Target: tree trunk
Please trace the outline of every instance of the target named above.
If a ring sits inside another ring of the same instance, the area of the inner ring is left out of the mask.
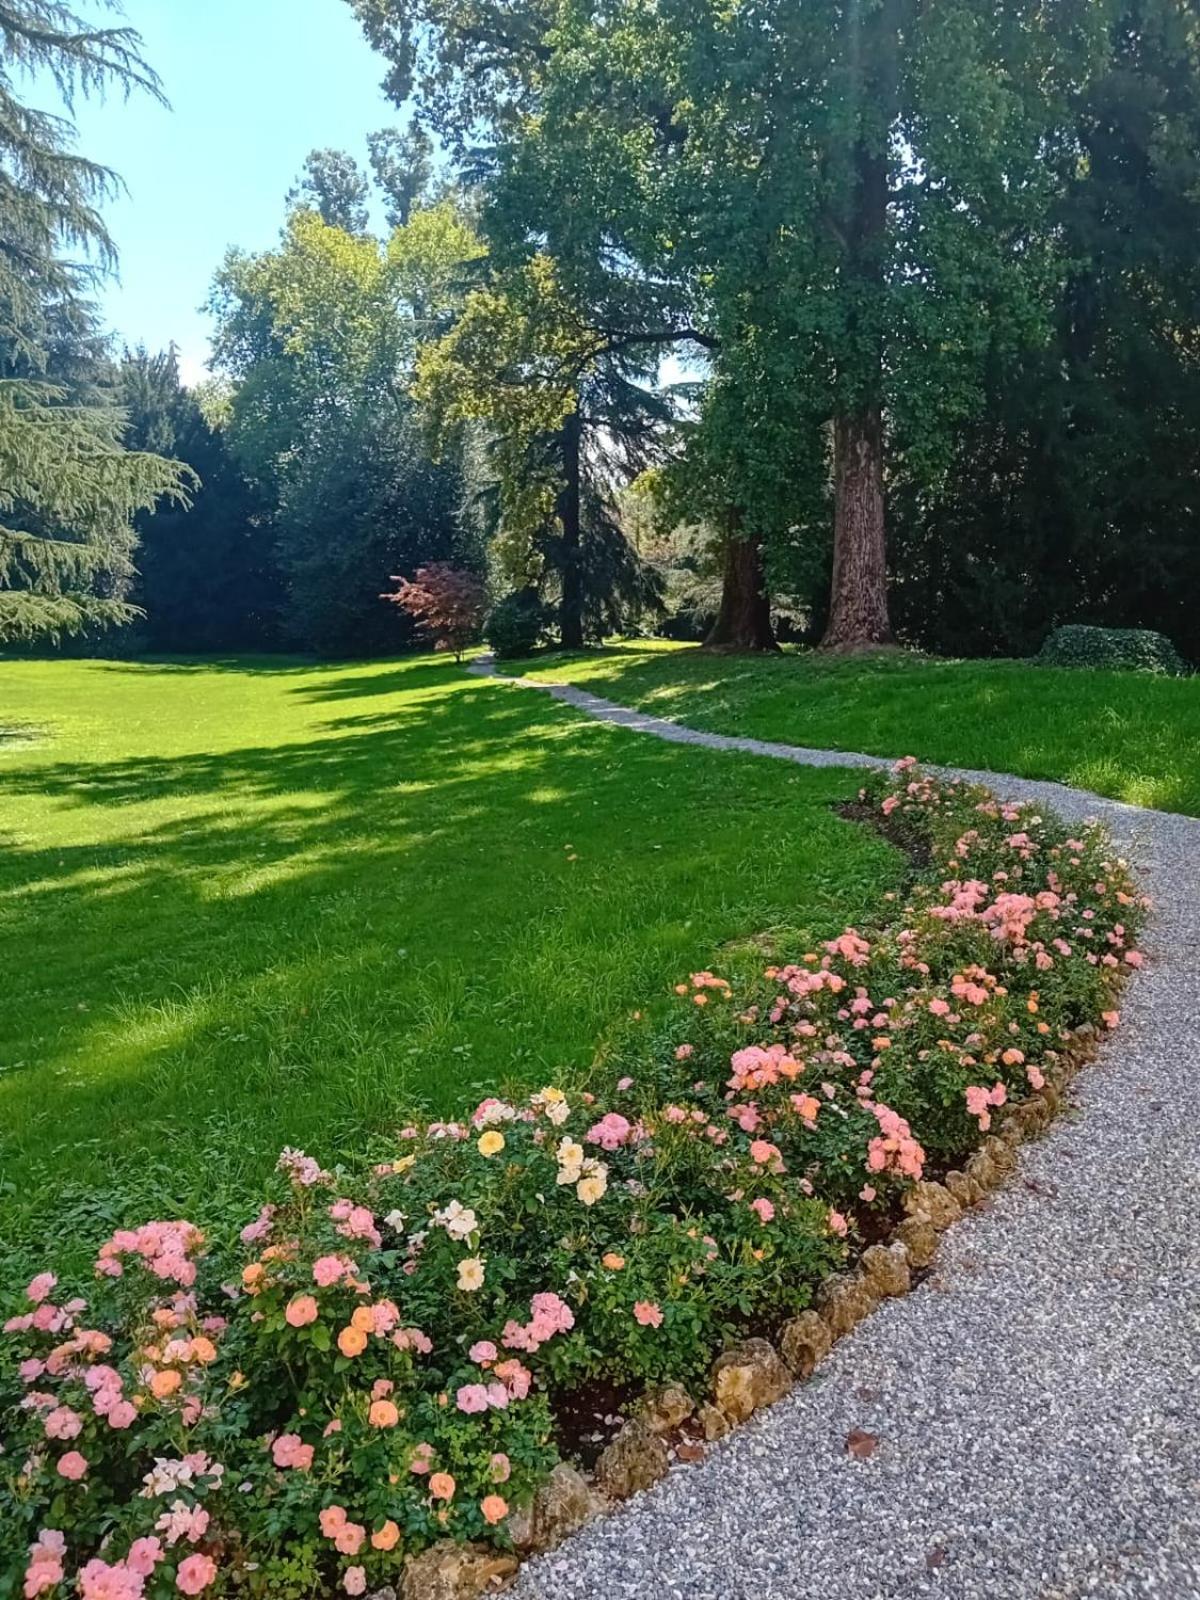
[[[882,418],[879,406],[871,406],[834,420],[834,558],[829,622],[821,646],[825,649],[850,650],[891,643],[892,635],[888,613]]]
[[[581,463],[582,420],[577,409],[565,418],[562,430],[563,482],[558,502],[558,512],[561,529],[561,594],[559,619],[561,644],[564,649],[577,649],[583,646],[583,593],[581,563]]]
[[[891,643],[886,568],[886,516],[883,467],[884,435],[882,406],[887,286],[886,272],[889,190],[889,138],[896,97],[899,43],[897,6],[885,2],[876,10],[860,68],[860,124],[848,177],[844,226],[843,290],[849,306],[840,386],[849,399],[834,420],[834,549],[830,612],[822,649],[853,650]]]
[[[705,651],[725,653],[778,650],[771,623],[769,598],[766,588],[761,546],[756,538],[743,536],[740,531],[740,517],[734,512],[726,539],[721,603],[718,615],[703,645]]]

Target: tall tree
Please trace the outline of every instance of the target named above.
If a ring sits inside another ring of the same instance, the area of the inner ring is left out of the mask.
[[[368,227],[369,182],[353,157],[347,152],[326,148],[313,150],[306,158],[301,176],[285,198],[290,206],[314,210],[327,225],[354,234],[364,234]]]
[[[229,436],[237,457],[256,489],[272,506],[278,557],[286,584],[284,626],[292,641],[328,653],[360,654],[396,648],[396,618],[379,597],[390,576],[436,560],[476,566],[480,557],[459,510],[462,486],[457,461],[430,462],[410,386],[421,342],[444,328],[465,263],[479,248],[470,229],[448,204],[415,214],[387,243],[329,226],[310,210],[291,214],[280,247],[256,256],[230,255],[217,281],[212,302],[219,322],[214,348],[218,365],[234,382]]]
[[[141,349],[125,353],[117,372],[118,394],[125,417],[125,444],[170,455],[188,464],[200,481],[189,508],[167,502],[136,517],[138,574],[132,597],[145,615],[137,630],[152,650],[164,652],[269,649],[278,643],[281,583],[269,510],[252,490],[233,457],[218,395],[183,387],[174,350],[153,354]]]
[[[98,208],[120,183],[112,172],[77,152],[70,118],[38,110],[21,99],[17,82],[38,76],[54,84],[69,114],[76,97],[110,88],[146,90],[161,99],[158,81],[139,55],[139,37],[127,27],[97,27],[59,0],[7,0],[0,8],[0,639],[61,635],[130,619],[134,515],[166,496],[183,496],[186,477],[177,465],[151,453],[126,451],[122,443],[123,418],[97,378],[101,342],[85,294],[95,275],[113,262],[112,245]]]
[[[416,124],[406,130],[386,129],[375,132],[368,137],[369,160],[375,182],[385,198],[388,227],[394,229],[407,225],[415,208],[428,202],[433,174],[432,143],[428,135]]]
[[[960,434],[934,494],[924,471],[913,470],[901,438],[896,475],[897,614],[908,638],[951,653],[1028,654],[1059,622],[1082,621],[1161,628],[1193,659],[1200,659],[1200,627],[1193,599],[1200,581],[1200,331],[1200,265],[1194,245],[1200,225],[1200,21],[1188,0],[1122,0],[1108,12],[1107,53],[1102,67],[1078,84],[1070,111],[1079,157],[1054,202],[1052,222],[1068,265],[1055,286],[1052,335],[1043,346],[992,363],[978,421]]]
[[[740,608],[754,636],[756,547],[778,535],[777,484],[828,473],[833,511],[832,580],[826,643],[845,649],[889,639],[885,523],[887,433],[900,423],[934,473],[955,431],[979,408],[988,353],[1046,339],[1058,261],[1048,206],[1078,155],[1069,130],[1069,92],[1103,52],[1103,4],[1070,0],[1049,9],[1036,0],[876,0],[730,5],[721,0],[564,4],[546,0],[356,0],[368,37],[392,59],[394,84],[415,89],[426,114],[466,151],[481,144],[495,185],[521,172],[526,241],[553,257],[573,293],[597,270],[686,307],[686,320],[711,338],[726,391],[698,437],[707,440],[702,464],[724,458],[729,548],[750,547],[728,570],[746,598]],[[761,449],[746,426],[771,408]]]
[[[563,288],[551,259],[538,255],[506,272],[501,267],[468,295],[452,327],[441,341],[426,347],[420,365],[420,389],[437,432],[444,439],[462,422],[483,423],[497,484],[500,515],[497,544],[508,578],[520,587],[557,588],[560,641],[565,648],[576,648],[629,607],[635,612],[656,603],[657,589],[622,531],[614,493],[659,459],[672,418],[670,404],[652,389],[658,350],[671,335],[658,328],[643,334],[600,327],[594,307],[579,306]]]

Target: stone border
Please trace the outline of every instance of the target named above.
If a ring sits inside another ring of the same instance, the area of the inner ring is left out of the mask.
[[[513,1541],[522,1558],[546,1553],[617,1503],[654,1486],[669,1473],[674,1457],[665,1440],[683,1423],[695,1417],[709,1443],[721,1438],[809,1378],[835,1346],[887,1300],[909,1294],[917,1275],[934,1265],[940,1235],[1008,1180],[1015,1170],[1018,1146],[1045,1131],[1061,1108],[1067,1084],[1093,1055],[1099,1032],[1092,1023],[1076,1030],[1076,1042],[1040,1090],[1008,1109],[998,1133],[987,1137],[960,1169],[947,1172],[943,1182],[921,1181],[904,1193],[905,1217],[893,1229],[888,1243],[875,1243],[863,1251],[854,1269],[827,1279],[818,1290],[814,1307],[790,1319],[780,1330],[777,1347],[763,1337],[750,1337],[726,1349],[713,1363],[709,1395],[699,1403],[678,1383],[647,1391],[598,1459],[592,1475],[560,1462],[527,1509],[512,1519]],[[444,1600],[481,1592],[499,1575],[482,1573],[483,1547],[463,1549],[463,1568]],[[403,1600],[443,1600],[437,1587],[407,1588]],[[437,1567],[443,1574],[453,1572],[452,1545],[439,1545]],[[471,1569],[482,1574],[478,1588],[463,1587]]]

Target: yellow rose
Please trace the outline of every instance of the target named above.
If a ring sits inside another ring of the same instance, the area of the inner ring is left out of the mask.
[[[490,1157],[497,1154],[505,1148],[505,1138],[499,1131],[490,1130],[483,1133],[477,1142],[477,1148],[483,1156]]]
[[[474,1292],[482,1287],[485,1275],[484,1262],[479,1258],[472,1257],[463,1259],[458,1266],[458,1288],[465,1292]]]
[[[607,1179],[601,1175],[592,1175],[581,1179],[576,1185],[577,1195],[584,1205],[591,1206],[603,1196],[607,1188]]]

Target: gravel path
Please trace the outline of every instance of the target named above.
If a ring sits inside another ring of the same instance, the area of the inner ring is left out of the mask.
[[[1041,1140],[1023,1147],[1017,1176],[943,1239],[934,1276],[908,1298],[889,1302],[840,1344],[812,1380],[711,1451],[703,1466],[675,1469],[665,1482],[522,1570],[513,1600],[849,1600],[1053,1600],[1200,1597],[1200,820],[1129,807],[1059,785],[968,772],[1007,797],[1040,800],[1072,818],[1102,817],[1138,866],[1157,908],[1146,946],[1152,959],[1126,994],[1123,1025],[1072,1087],[1072,1107]],[[562,685],[528,684],[602,720],[668,739],[818,765],[880,765],[879,759],[691,731]],[[843,1445],[852,1427],[878,1435],[880,1448],[865,1462],[849,1458]]]

